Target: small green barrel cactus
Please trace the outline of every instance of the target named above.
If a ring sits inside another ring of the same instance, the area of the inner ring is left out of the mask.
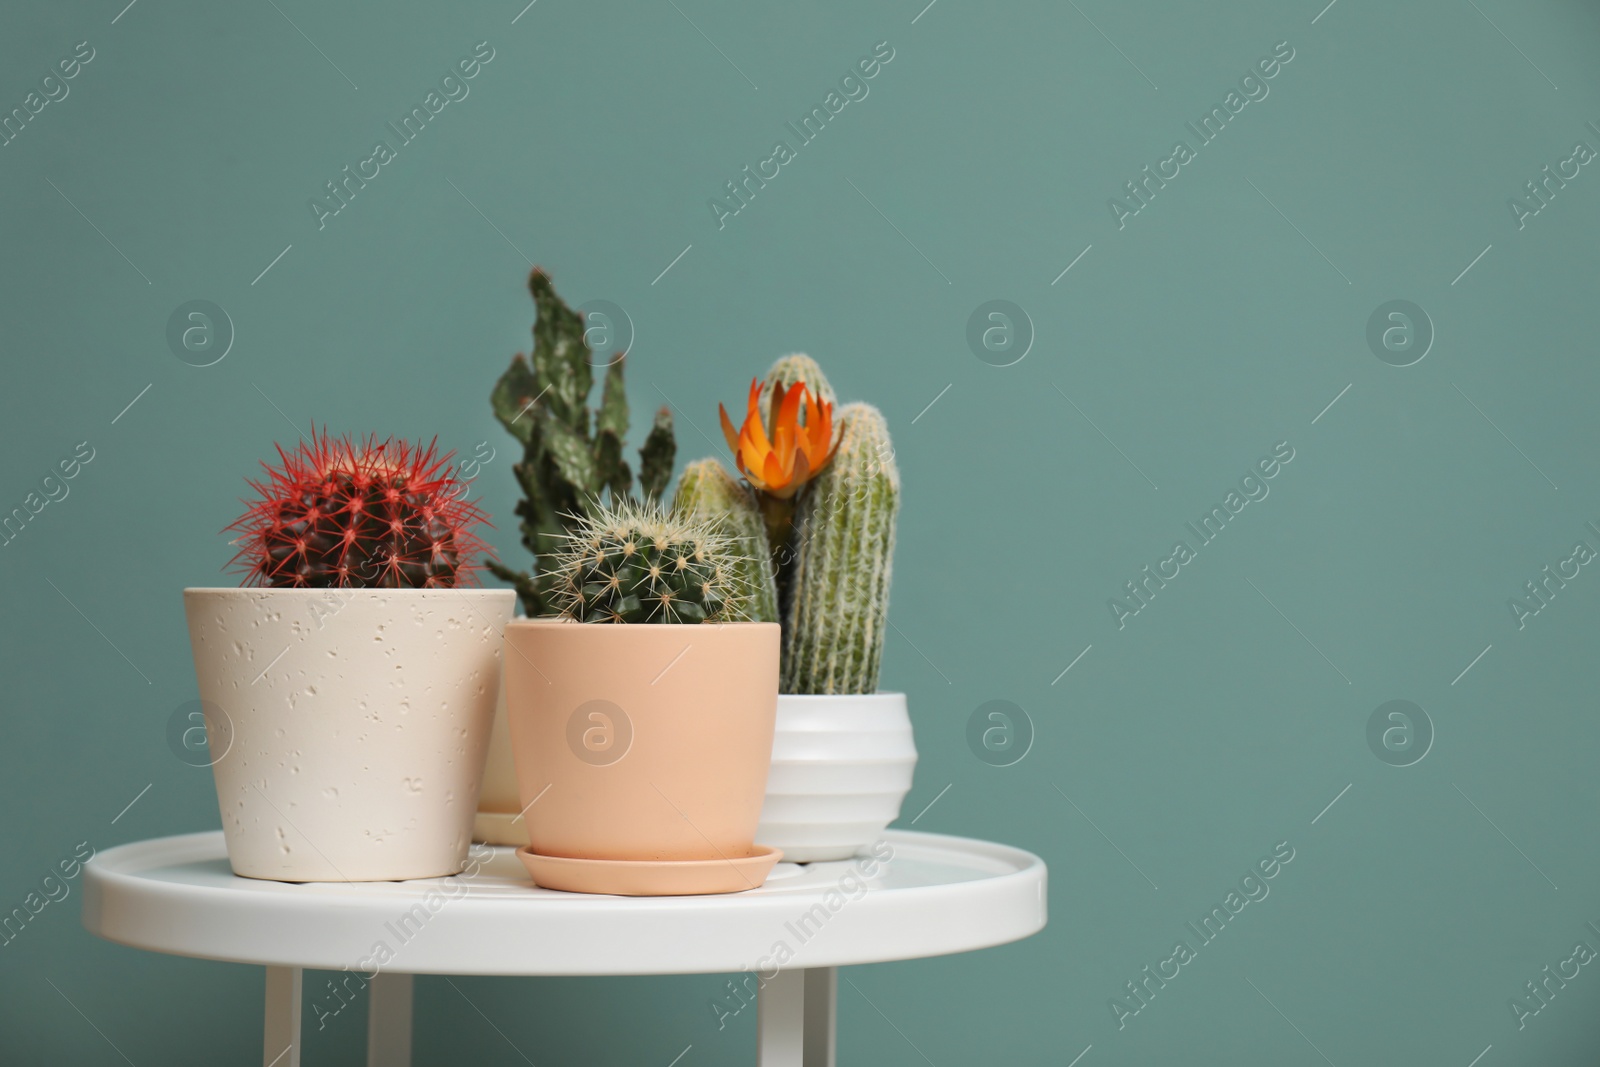
[[[888,595],[900,494],[900,480],[885,419],[875,407],[861,402],[845,405],[838,414],[841,439],[832,463],[808,486],[797,510],[784,616],[781,692],[792,694],[856,694],[876,691],[887,622]]]
[[[691,623],[743,621],[749,596],[740,579],[742,558],[718,523],[703,518],[685,519],[670,516],[655,505],[628,503],[593,510],[579,521],[558,557],[554,597],[565,616],[585,623]]]
[[[717,459],[707,458],[688,465],[681,476],[673,505],[674,513],[687,517],[711,518],[721,522],[724,533],[734,541],[738,552],[744,557],[737,566],[742,584],[749,590],[750,598],[744,615],[752,622],[779,622],[777,592],[762,513],[752,491],[733,477]]]

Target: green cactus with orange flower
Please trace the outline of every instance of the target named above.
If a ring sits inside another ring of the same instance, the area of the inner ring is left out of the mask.
[[[731,494],[705,466],[713,459],[692,466],[678,500],[742,518],[743,530],[753,529],[752,500],[760,515],[770,547],[777,614],[784,630],[780,689],[786,693],[870,693],[876,690],[884,641],[900,485],[886,422],[879,410],[863,403],[838,407],[833,391],[817,362],[802,354],[778,359],[764,379],[751,382],[744,422],[736,428],[724,408],[720,420],[738,469],[749,485],[748,495]]]

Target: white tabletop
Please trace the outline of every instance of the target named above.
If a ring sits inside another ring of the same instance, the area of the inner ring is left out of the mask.
[[[761,889],[719,896],[640,898],[571,894],[535,888],[512,849],[495,849],[474,875],[404,882],[291,884],[238,878],[229,869],[221,830],[125,844],[97,854],[85,867],[83,921],[88,931],[115,942],[170,954],[267,965],[433,974],[520,975],[634,975],[748,971],[771,967],[825,967],[944,955],[1015,941],[1041,930],[1046,921],[1046,866],[1037,856],[1019,849],[965,838],[892,830],[882,840],[893,852],[888,862],[779,864]]]

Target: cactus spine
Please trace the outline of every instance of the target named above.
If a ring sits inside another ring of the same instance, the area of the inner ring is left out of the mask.
[[[588,406],[593,380],[593,363],[582,315],[569,308],[556,293],[547,273],[535,267],[527,282],[537,310],[531,359],[518,354],[492,390],[491,403],[496,417],[524,446],[523,459],[512,467],[525,496],[515,508],[521,522],[522,542],[536,560],[531,572],[518,572],[490,559],[487,566],[499,577],[515,584],[527,616],[554,614],[555,552],[582,516],[599,506],[608,489],[613,502],[629,498],[635,477],[622,453],[629,417],[620,353],[606,367],[599,408],[591,412]],[[640,451],[639,484],[647,501],[657,501],[670,478],[676,451],[670,409],[661,408]]]
[[[900,482],[885,419],[874,406],[852,402],[839,412],[841,440],[833,461],[805,490],[795,517],[792,568],[787,568],[788,593],[785,599],[781,691],[790,694],[872,693],[877,686],[884,640],[900,490]]]

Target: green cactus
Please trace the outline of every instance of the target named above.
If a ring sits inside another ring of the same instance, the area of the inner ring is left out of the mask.
[[[735,479],[717,459],[707,458],[688,465],[681,476],[673,504],[673,513],[687,517],[700,516],[720,520],[727,535],[733,539],[743,558],[738,566],[742,582],[751,594],[745,614],[750,621],[779,622],[777,591],[762,513],[752,490]]]
[[[580,520],[560,551],[554,595],[563,615],[585,623],[696,623],[734,621],[744,619],[749,596],[741,577],[743,560],[732,538],[722,532],[720,521],[697,515],[691,518],[672,517],[655,504],[626,503],[596,509]]]
[[[870,405],[852,404],[834,412],[840,448],[828,466],[791,499],[740,487],[714,459],[692,465],[678,491],[678,506],[721,515],[731,531],[747,531],[743,537],[768,537],[783,638],[781,692],[793,694],[874,692],[880,671],[899,495],[899,478],[884,417]],[[803,383],[820,402],[835,403],[835,393],[821,369],[809,356],[794,354],[777,360],[765,376],[759,401],[771,433],[777,387]]]
[[[813,358],[801,352],[779,358],[773,363],[762,382],[761,405],[769,413],[765,419],[766,427],[770,434],[772,424],[773,388],[778,385],[788,387],[798,382],[805,385],[813,397],[822,403],[836,404],[836,395],[820,366]]]
[[[805,490],[795,516],[792,566],[785,569],[788,587],[784,602],[781,692],[793,694],[872,693],[877,687],[885,632],[900,483],[886,422],[876,407],[854,402],[838,411],[840,445],[832,462]]]
[[[525,496],[515,507],[521,521],[522,544],[536,557],[531,572],[519,572],[490,559],[490,571],[516,586],[526,614],[532,617],[554,614],[552,556],[579,518],[601,504],[608,490],[614,502],[630,497],[634,475],[622,454],[629,418],[620,353],[606,367],[600,405],[592,414],[587,404],[594,380],[583,315],[570,309],[557,295],[547,273],[536,267],[527,281],[537,310],[531,361],[519,353],[494,387],[491,402],[496,417],[524,446],[523,460],[512,467]],[[647,500],[658,500],[670,478],[676,451],[670,409],[662,407],[640,451],[639,483]]]

